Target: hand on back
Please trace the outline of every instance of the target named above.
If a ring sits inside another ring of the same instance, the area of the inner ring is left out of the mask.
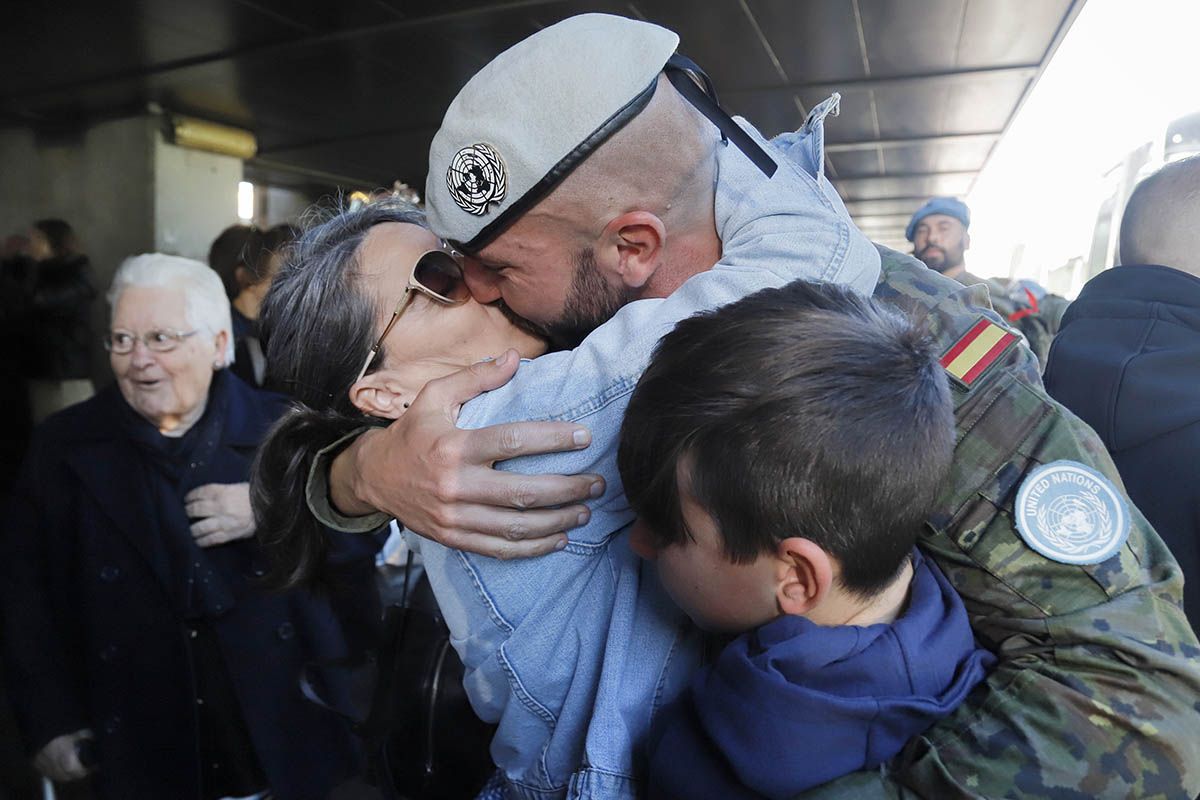
[[[592,442],[588,429],[567,422],[520,422],[462,431],[455,424],[461,405],[481,393],[502,386],[514,375],[520,359],[510,350],[494,362],[482,362],[426,385],[403,416],[386,429],[367,432],[334,460],[330,484],[332,500],[344,513],[359,514],[381,509],[402,521],[408,528],[449,547],[504,559],[542,555],[564,547],[568,530],[586,524],[590,512],[581,502],[604,493],[603,479],[596,475],[528,475],[494,470],[494,463],[519,456],[584,449]]]

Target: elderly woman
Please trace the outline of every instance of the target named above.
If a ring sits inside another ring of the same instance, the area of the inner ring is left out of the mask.
[[[94,770],[94,789],[101,798],[217,798],[232,797],[321,798],[357,768],[359,757],[353,738],[340,722],[303,699],[296,680],[305,662],[346,656],[349,643],[328,602],[301,591],[270,593],[260,586],[265,570],[250,520],[246,480],[257,444],[283,409],[283,398],[251,390],[227,370],[232,354],[229,307],[218,275],[199,262],[156,254],[128,259],[117,272],[109,296],[113,321],[105,340],[117,385],[51,418],[36,432],[7,523],[2,577],[6,668],[14,705],[39,770],[55,780],[71,780]],[[327,554],[356,583],[362,608],[371,607],[372,541],[344,538],[345,549]]]

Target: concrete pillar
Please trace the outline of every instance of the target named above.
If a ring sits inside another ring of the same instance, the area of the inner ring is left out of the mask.
[[[66,219],[75,229],[92,262],[98,289],[106,288],[116,267],[126,256],[154,248],[154,171],[153,144],[156,131],[152,120],[142,117],[102,122],[71,138],[41,138],[25,128],[0,131],[0,229],[4,235],[25,230],[37,219],[52,217]]]
[[[206,262],[211,241],[225,228],[239,222],[237,214],[237,198],[238,184],[242,180],[243,164],[239,158],[178,147],[165,142],[159,134],[153,141],[154,185],[154,218],[155,250],[195,259]]]

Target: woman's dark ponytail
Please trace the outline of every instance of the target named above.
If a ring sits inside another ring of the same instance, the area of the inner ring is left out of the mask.
[[[360,289],[357,252],[373,226],[394,221],[424,226],[423,214],[409,204],[385,199],[335,216],[310,227],[289,246],[260,310],[260,327],[266,344],[269,379],[295,399],[292,407],[272,428],[260,448],[252,470],[251,493],[259,542],[272,562],[268,582],[277,587],[312,586],[321,581],[329,548],[328,535],[335,535],[318,522],[308,509],[306,493],[309,474],[316,452],[371,421],[350,403],[349,390],[374,340],[377,316],[374,300]]]
[[[269,583],[276,588],[311,587],[319,580],[329,545],[326,530],[309,511],[306,494],[308,478],[315,457],[322,443],[332,443],[363,426],[365,420],[332,410],[316,411],[296,402],[273,426],[256,455],[251,478],[251,500],[255,517],[258,541],[270,564]]]

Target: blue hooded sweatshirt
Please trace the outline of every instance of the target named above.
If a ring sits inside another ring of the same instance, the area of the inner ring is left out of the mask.
[[[649,739],[649,798],[785,798],[851,772],[875,767],[898,754],[905,743],[954,710],[994,664],[994,655],[976,645],[962,601],[939,570],[915,551],[909,603],[903,615],[891,624],[823,627],[799,616],[783,616],[734,640],[721,652],[715,664],[698,672],[689,691],[664,711]]]

